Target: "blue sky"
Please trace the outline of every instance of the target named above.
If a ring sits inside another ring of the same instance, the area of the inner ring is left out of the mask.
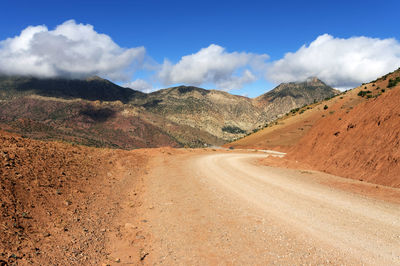
[[[72,61],[70,57],[55,58],[43,65],[42,73],[32,69],[34,75],[53,75],[70,72],[74,75],[99,74],[121,84],[130,84],[137,89],[161,88],[181,84],[228,90],[232,93],[252,96],[258,96],[281,82],[300,80],[307,76],[316,75],[334,87],[346,88],[376,77],[400,66],[399,24],[396,10],[400,10],[399,1],[211,1],[154,1],[150,0],[134,1],[14,1],[3,0],[0,12],[0,66],[0,72],[11,73],[32,73],[27,70],[16,67],[11,72],[10,65],[28,65],[23,59],[29,56],[41,62],[51,56],[56,57],[57,53],[51,54],[29,47],[29,54],[19,60],[6,39],[18,36],[29,26],[45,25],[49,32],[69,20],[74,20],[74,24],[67,24],[76,30],[80,25],[92,25],[94,32],[108,35],[118,47],[106,50],[114,56],[119,47],[131,52],[120,56],[121,64],[113,66],[114,62],[110,62],[110,68],[97,69],[87,66],[90,71],[75,71],[68,67],[49,70],[54,62]],[[42,35],[33,39],[43,46],[50,42],[59,43]],[[95,65],[107,64],[96,57],[86,61]],[[182,61],[183,56],[197,55],[187,58]],[[83,45],[91,48],[91,42]],[[65,45],[61,49],[67,50],[69,46]],[[285,57],[289,51],[293,54]],[[202,68],[197,72],[200,63]]]

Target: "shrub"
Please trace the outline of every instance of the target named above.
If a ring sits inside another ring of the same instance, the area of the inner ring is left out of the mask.
[[[389,79],[388,86],[386,87],[390,88],[396,86],[398,82],[399,84],[400,80],[400,77],[396,77],[396,79],[392,80],[394,79]]]
[[[224,126],[222,129],[222,131],[234,134],[242,134],[247,132],[242,129],[238,127],[234,126]]]
[[[384,93],[385,91],[385,89],[381,89],[381,92]]]
[[[328,106],[326,104],[324,107],[324,110],[328,109]]]
[[[370,91],[358,91],[360,92],[356,95],[363,97],[372,92]]]
[[[296,109],[292,109],[290,112],[293,114],[294,114],[300,110],[300,108],[294,108]]]

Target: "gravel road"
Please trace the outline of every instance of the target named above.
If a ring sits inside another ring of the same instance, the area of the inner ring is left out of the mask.
[[[149,231],[152,237],[146,263],[150,264],[181,265],[238,265],[293,264],[400,265],[400,205],[362,196],[323,185],[315,181],[321,179],[328,180],[338,178],[334,176],[312,171],[291,170],[258,165],[257,160],[266,156],[266,154],[252,153],[215,152],[202,154],[185,154],[161,157],[154,161],[150,172],[145,181],[146,190],[143,215],[146,222],[145,230]]]

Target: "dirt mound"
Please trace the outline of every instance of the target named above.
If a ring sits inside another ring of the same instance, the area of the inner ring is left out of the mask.
[[[324,171],[341,176],[394,187],[400,187],[400,89],[400,84],[396,85],[395,80],[400,79],[400,70],[358,89],[358,97],[363,97],[371,95],[366,102],[359,104],[352,109],[342,108],[333,112],[318,121],[313,127],[289,153],[287,157],[310,165],[315,169]]]
[[[118,212],[118,206],[113,203],[113,199],[118,196],[118,181],[114,177],[129,173],[133,177],[138,176],[147,160],[139,151],[131,152],[91,148],[54,142],[45,142],[26,139],[4,132],[0,132],[0,227],[0,262],[12,264],[16,262],[24,264],[32,263],[40,265],[47,264],[79,265],[84,264],[98,264],[105,259],[107,253],[105,247],[106,235],[114,217]]]

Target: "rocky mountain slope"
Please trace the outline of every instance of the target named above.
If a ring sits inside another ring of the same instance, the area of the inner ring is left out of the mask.
[[[400,187],[399,147],[400,133],[400,111],[398,103],[400,102],[400,69],[399,69],[376,80],[340,94],[331,99],[293,110],[283,117],[275,121],[268,127],[256,133],[226,145],[226,147],[243,148],[276,149],[288,152],[284,166],[310,168],[349,178],[395,187]]]
[[[99,147],[108,147],[128,149],[144,147],[154,147],[167,146],[176,147],[187,146],[196,147],[208,143],[222,144],[223,141],[210,134],[188,126],[180,125],[153,113],[148,112],[143,108],[128,103],[133,99],[138,99],[147,95],[127,88],[123,88],[106,80],[95,78],[84,80],[46,79],[39,79],[27,77],[2,77],[0,79],[0,128],[38,139],[57,139],[69,142]]]
[[[146,169],[150,155],[144,150],[124,151],[120,150],[98,149],[57,142],[32,140],[9,133],[0,131],[0,237],[0,265],[101,265],[106,260],[109,265],[109,255],[112,250],[109,245],[120,228],[121,203],[129,199],[131,205],[139,205],[140,195],[131,196],[127,194],[133,189],[139,194],[141,178]],[[139,254],[132,261],[139,265],[140,260],[139,253],[142,246],[143,239],[136,238],[134,247],[130,247],[131,254]]]
[[[198,147],[206,145],[220,145],[227,141],[243,136],[260,127],[291,109],[322,98],[331,97],[336,91],[317,80],[295,85],[298,83],[282,84],[270,92],[255,99],[230,94],[225,92],[184,86],[170,88],[146,94],[116,85],[109,81],[96,77],[85,80],[46,79],[0,76],[0,128],[38,139],[59,139],[71,142],[100,147],[117,147],[125,149],[166,146],[179,147],[183,146]]]
[[[299,142],[290,152],[290,158],[304,162],[319,170],[343,176],[394,187],[400,187],[400,97],[400,69],[393,73],[358,88],[357,97],[369,98],[368,100],[359,104],[352,109],[341,108],[320,120]]]
[[[270,121],[293,109],[325,98],[329,98],[339,92],[335,90],[316,78],[312,78],[305,82],[295,83],[283,83],[269,92],[254,99],[230,94],[226,92],[213,90],[205,90],[200,88],[183,86],[166,89],[154,92],[145,97],[139,98],[135,103],[143,106],[150,112],[159,114],[179,124],[186,125],[200,129],[225,140],[230,140],[237,137],[242,136],[255,129],[262,127]]]
[[[256,98],[255,97],[255,102],[260,106],[268,105],[269,109],[281,113],[286,113],[292,109],[309,104],[314,102],[318,102],[326,98],[330,98],[334,95],[339,93],[339,91],[333,89],[317,78],[316,77],[312,77],[303,82],[297,82],[283,83],[278,86],[272,90]]]
[[[265,118],[263,115],[262,109],[255,106],[252,99],[240,96],[232,95],[226,92],[214,90],[207,90],[195,87],[180,86],[157,91],[150,94],[145,98],[135,102],[135,104],[142,106],[149,112],[158,114],[176,123],[200,129],[220,138],[226,140],[242,135],[259,125],[265,123]]]

